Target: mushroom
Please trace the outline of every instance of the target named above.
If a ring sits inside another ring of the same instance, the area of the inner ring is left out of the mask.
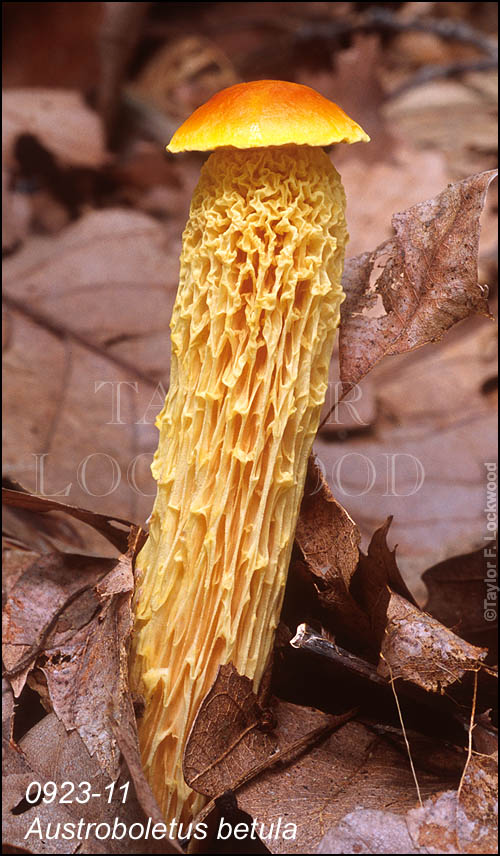
[[[204,164],[192,201],[181,254],[179,287],[171,322],[172,361],[170,385],[157,425],[161,434],[151,470],[158,485],[147,541],[139,555],[130,684],[145,697],[145,711],[138,728],[144,769],[166,819],[189,820],[205,801],[186,786],[182,770],[183,750],[198,709],[214,681],[220,665],[230,662],[258,688],[270,656],[279,617],[309,456],[327,387],[329,365],[343,297],[341,281],[346,240],[345,195],[339,176],[321,146],[370,139],[339,107],[308,87],[287,82],[263,80],[231,86],[215,95],[180,126],[167,149],[171,152],[215,150]]]

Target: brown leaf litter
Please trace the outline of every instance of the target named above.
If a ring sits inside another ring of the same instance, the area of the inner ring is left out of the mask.
[[[267,748],[268,760],[257,764],[251,747],[259,728],[258,715],[252,714],[258,701],[250,690],[246,679],[239,676],[231,666],[222,668],[209,695],[218,702],[213,710],[210,704],[201,710],[194,724],[185,753],[185,764],[192,773],[196,767],[211,768],[210,778],[203,780],[203,792],[213,798],[234,787],[238,807],[255,819],[257,832],[272,853],[313,852],[325,831],[335,818],[342,817],[343,807],[352,805],[353,798],[367,807],[397,804],[400,812],[414,804],[414,784],[408,768],[392,745],[360,723],[345,721],[352,718],[354,711],[331,717],[319,711],[272,699],[272,709],[276,724]],[[418,775],[425,794],[431,794],[446,782],[456,781],[456,761],[447,769],[443,766],[440,777],[424,772]],[[219,729],[220,703],[232,706],[238,715],[225,722],[228,740],[222,745],[212,745],[206,735]],[[213,806],[211,802],[198,816],[204,820]],[[195,774],[187,777],[191,785],[197,786]]]
[[[346,391],[359,382],[383,356],[400,354],[430,342],[437,342],[452,325],[474,313],[490,315],[485,295],[477,281],[477,260],[479,241],[479,220],[488,187],[498,171],[492,170],[468,178],[449,187],[435,198],[393,216],[394,238],[382,244],[374,251],[347,261],[344,273],[344,286],[347,296],[342,308],[342,323],[340,329],[340,354],[341,376]],[[375,284],[371,285],[371,274],[378,267],[382,267]]]

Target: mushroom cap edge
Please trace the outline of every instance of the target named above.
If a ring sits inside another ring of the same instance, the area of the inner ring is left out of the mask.
[[[174,134],[166,150],[172,153],[187,151],[207,151],[229,146],[241,149],[292,144],[316,146],[325,146],[342,142],[352,143],[360,141],[368,142],[370,138],[341,108],[308,86],[285,81],[269,80],[260,80],[234,85],[220,91],[193,112]]]

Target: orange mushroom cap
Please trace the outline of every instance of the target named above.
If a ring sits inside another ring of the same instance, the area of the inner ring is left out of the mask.
[[[217,93],[189,117],[174,134],[166,150],[175,153],[189,150],[204,151],[230,146],[241,149],[292,144],[316,146],[324,146],[342,142],[353,143],[359,141],[368,142],[370,138],[357,123],[350,119],[343,110],[308,86],[284,81],[259,80],[231,86]]]

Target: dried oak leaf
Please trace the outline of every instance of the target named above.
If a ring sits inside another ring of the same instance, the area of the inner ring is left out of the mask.
[[[468,765],[460,792],[450,791],[439,794],[425,802],[423,806],[409,811],[407,815],[407,826],[413,841],[420,848],[418,852],[431,853],[498,853],[498,779],[496,758],[474,756]]]
[[[28,676],[69,732],[75,730],[107,780],[117,779],[122,755],[134,784],[137,797],[146,815],[160,822],[161,814],[142,772],[134,712],[128,685],[128,643],[132,626],[131,597],[133,589],[132,556],[142,533],[132,527],[130,555],[123,555],[117,560],[62,554],[51,554],[41,557],[27,568],[10,589],[4,612],[4,657],[7,677],[18,696]]]
[[[396,561],[396,547],[392,551],[387,544],[387,535],[393,518],[391,517],[373,533],[366,555],[360,550],[359,562],[351,582],[351,592],[356,601],[368,616],[376,645],[375,653],[378,654],[387,623],[387,610],[392,590],[399,594],[411,603],[415,602],[402,577]]]
[[[344,391],[348,391],[366,375],[384,356],[400,354],[430,342],[437,342],[452,325],[475,313],[489,315],[488,304],[483,290],[477,281],[477,263],[479,240],[479,220],[488,187],[498,171],[493,170],[471,176],[451,186],[435,197],[392,217],[395,236],[373,250],[347,261],[344,273],[344,287],[347,295],[343,306],[339,340],[341,377]],[[377,264],[385,258],[385,264],[373,286],[370,277]]]
[[[457,801],[457,791],[445,791],[426,800],[421,806],[411,809],[403,816],[389,811],[364,809],[359,808],[347,815],[323,837],[316,852],[325,854],[350,853],[400,853],[417,854],[440,853],[497,853],[497,833],[496,764],[494,760],[474,757],[467,769],[460,795]]]
[[[79,507],[70,505],[46,498],[48,497],[34,495],[22,488],[13,490],[8,488],[2,488],[2,505],[21,511],[29,511],[35,526],[39,516],[51,511],[59,512],[89,525],[101,534],[121,552],[126,552],[128,544],[128,535],[132,524],[127,520],[109,515],[102,514]],[[46,540],[50,541],[50,537],[58,539],[65,535],[67,540],[68,533],[60,531],[60,517],[51,528],[50,517],[45,525],[46,533]]]
[[[248,773],[249,769],[270,758],[277,750],[276,740],[260,728],[263,712],[252,689],[252,682],[244,676],[240,676],[231,663],[220,667],[215,682],[201,705],[189,736],[183,759],[183,769],[186,782],[197,791],[213,798],[232,787]]]
[[[387,609],[387,624],[385,634],[382,641],[381,660],[378,671],[385,677],[401,678],[410,681],[428,691],[441,692],[448,686],[460,680],[466,672],[478,670],[487,653],[486,649],[476,647],[457,636],[435,619],[397,594],[391,593]]]
[[[493,662],[497,662],[498,639],[495,626],[485,618],[485,595],[487,591],[485,579],[488,570],[485,550],[489,552],[491,562],[497,554],[497,545],[491,541],[487,546],[465,555],[455,556],[437,564],[425,571],[422,578],[428,590],[428,599],[425,605],[425,610],[446,626],[451,628],[469,642],[488,648]],[[496,577],[489,580],[492,586],[496,587]]]
[[[309,459],[305,488],[295,535],[295,542],[307,573],[314,583],[320,604],[333,613],[335,624],[338,632],[342,631],[348,635],[354,632],[358,640],[364,639],[367,645],[371,635],[367,617],[349,592],[350,582],[358,564],[360,535],[357,526],[344,508],[335,500],[315,458],[312,454]]]
[[[8,757],[6,775],[7,798],[4,805],[4,845],[28,847],[31,853],[59,852],[70,853],[78,849],[78,853],[129,853],[137,846],[127,832],[133,823],[147,824],[147,816],[138,801],[126,767],[122,767],[111,791],[109,778],[103,772],[96,759],[91,757],[76,730],[69,733],[53,713],[45,717],[24,736],[19,745],[11,744],[7,747]],[[30,806],[25,797],[27,785],[34,781],[56,783],[59,796],[66,796],[66,803],[61,803],[57,798],[53,803]],[[179,852],[178,848],[167,840],[159,840],[141,838],[141,852],[150,853]],[[127,831],[120,837],[124,827],[117,827],[118,835],[104,838],[95,836],[96,824],[109,824],[112,829],[115,822],[125,825]],[[57,823],[68,824],[69,833],[73,831],[74,839],[59,835],[53,838]],[[85,800],[85,789],[79,790],[79,782],[89,782],[91,794],[100,794],[99,798]],[[78,823],[84,821],[83,833],[77,838]],[[52,825],[52,836],[47,838],[47,823]],[[87,824],[93,824],[95,829],[90,828],[87,835]],[[73,793],[68,782],[75,786]]]
[[[14,88],[3,92],[2,114],[3,118],[2,151],[4,160],[9,164],[13,165],[15,140],[22,134],[31,134],[64,165],[94,168],[101,167],[108,159],[102,125],[99,116],[85,104],[83,97],[79,92],[61,89],[44,89]]]
[[[36,665],[46,678],[51,705],[68,730],[77,729],[91,754],[95,753],[103,769],[113,778],[118,769],[119,755],[111,728],[111,721],[120,721],[125,714],[124,701],[128,694],[126,645],[131,629],[130,599],[133,586],[133,576],[129,561],[124,557],[118,560],[102,559],[65,554],[47,554],[31,565],[12,588],[4,610],[4,660],[7,674],[15,691],[19,696],[28,674]]]
[[[274,728],[266,733],[261,711],[247,679],[239,676],[232,665],[223,667],[194,724],[185,753],[184,768],[187,782],[213,799],[229,789],[233,790],[239,807],[257,821],[256,830],[272,853],[312,852],[324,833],[325,825],[332,823],[360,804],[372,808],[388,805],[406,810],[415,800],[413,779],[407,763],[402,763],[402,755],[385,739],[374,735],[362,724],[347,721],[353,717],[352,711],[337,716],[273,699]],[[457,782],[456,771],[442,768],[439,776],[423,772],[419,776],[420,786],[427,795]],[[285,824],[296,824],[294,837],[282,837]],[[197,820],[206,819],[213,805],[212,801],[202,811]]]

